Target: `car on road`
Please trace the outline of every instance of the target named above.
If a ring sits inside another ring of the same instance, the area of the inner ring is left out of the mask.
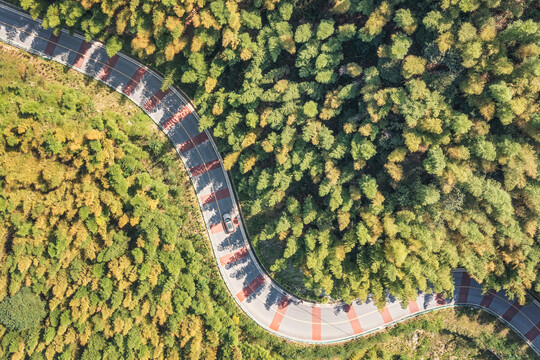
[[[226,213],[224,214],[223,215],[223,221],[225,225],[225,229],[227,233],[232,233],[235,229],[230,213]]]

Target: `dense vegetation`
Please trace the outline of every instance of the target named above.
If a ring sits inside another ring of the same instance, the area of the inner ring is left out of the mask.
[[[432,286],[436,292],[452,291],[451,268],[462,266],[488,287],[505,288],[523,300],[526,288],[540,287],[537,277],[540,247],[535,243],[540,212],[537,172],[540,119],[538,97],[540,86],[540,37],[539,8],[527,7],[527,2],[380,2],[342,2],[323,13],[324,19],[306,19],[303,13],[313,14],[322,3],[300,3],[297,12],[285,4],[267,15],[267,24],[257,36],[258,47],[243,74],[242,84],[223,80],[223,87],[206,96],[200,89],[196,96],[204,115],[203,124],[213,127],[215,136],[223,138],[226,166],[231,168],[252,229],[253,241],[259,249],[280,247],[269,268],[274,274],[287,273],[288,265],[302,270],[303,286],[317,295],[324,293],[340,299],[365,298],[370,293],[381,306],[385,301],[385,289],[403,299],[416,296],[417,289],[425,291]],[[230,69],[231,77],[239,68]]]
[[[45,316],[46,315],[43,302],[38,295],[32,293],[32,290],[28,287],[24,287],[17,292],[14,296],[5,298],[0,304],[0,323],[5,327],[11,330],[26,330],[38,326]]]
[[[201,126],[213,129],[236,183],[256,249],[270,255],[262,258],[272,274],[305,296],[317,297],[324,294],[347,300],[372,294],[379,305],[385,301],[385,289],[402,299],[413,297],[418,289],[452,293],[451,269],[460,265],[488,287],[507,289],[523,302],[526,289],[540,290],[538,230],[540,189],[537,178],[540,119],[538,97],[540,86],[540,8],[534,0],[446,0],[442,1],[364,0],[309,1],[287,0],[153,2],[89,1],[60,0],[48,5],[42,0],[25,0],[20,3],[35,16],[43,14],[46,27],[72,26],[81,29],[87,36],[104,38],[111,54],[124,47],[137,56],[162,67],[167,74],[165,87],[178,79],[192,92],[201,116]]]
[[[0,44],[0,162],[5,165],[0,171],[0,250],[0,359],[143,359],[147,358],[228,359],[407,359],[458,356],[471,359],[534,358],[531,349],[507,328],[487,315],[447,310],[423,316],[394,327],[389,331],[343,345],[320,347],[305,347],[288,343],[267,333],[238,310],[222,283],[210,252],[191,187],[173,150],[151,121],[132,105],[94,81],[85,82],[83,75],[72,71],[63,73],[61,64],[48,63]],[[180,226],[170,230],[162,225],[171,221]],[[163,219],[149,224],[158,210]],[[119,165],[122,175],[111,179]],[[177,280],[170,289],[169,279],[175,275]],[[127,186],[128,200],[125,195],[122,183]],[[129,220],[121,226],[124,213]],[[120,235],[126,243],[118,243]]]
[[[239,352],[239,313],[216,270],[192,188],[174,149],[149,118],[133,104],[123,106],[102,87],[91,97],[97,85],[73,89],[72,84],[83,84],[84,77],[56,79],[62,73],[35,61],[29,61],[2,51],[0,63],[0,298],[0,358],[20,359],[28,356],[32,359],[129,359],[227,358]]]

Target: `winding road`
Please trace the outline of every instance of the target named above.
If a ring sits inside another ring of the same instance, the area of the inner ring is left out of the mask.
[[[251,247],[241,221],[235,220],[235,229],[231,234],[226,234],[221,218],[226,213],[239,214],[231,183],[225,170],[219,153],[209,133],[199,130],[199,119],[189,100],[173,87],[161,92],[162,77],[144,65],[121,53],[111,57],[107,55],[104,45],[98,42],[86,42],[82,36],[63,31],[58,36],[41,27],[41,22],[10,6],[0,3],[0,40],[24,50],[61,63],[96,79],[122,93],[145,111],[150,117],[168,136],[176,148],[190,176],[195,189],[219,270],[231,295],[242,310],[257,323],[269,332],[291,340],[310,343],[330,343],[343,341],[374,332],[396,323],[425,312],[446,307],[467,305],[480,308],[493,314],[506,323],[516,332],[540,355],[540,304],[533,300],[524,306],[508,299],[503,292],[489,292],[484,295],[481,286],[463,270],[454,270],[455,297],[447,300],[436,294],[420,294],[404,308],[400,302],[388,296],[386,307],[380,312],[372,302],[361,303],[356,301],[351,304],[320,304],[300,300],[277,285],[259,264]]]

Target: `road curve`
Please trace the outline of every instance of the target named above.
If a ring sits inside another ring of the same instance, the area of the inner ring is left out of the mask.
[[[94,78],[122,93],[143,109],[166,134],[174,145],[190,176],[196,192],[218,267],[228,289],[240,308],[257,323],[269,332],[291,340],[310,343],[328,343],[339,342],[374,332],[406,319],[431,310],[454,306],[471,306],[480,308],[493,314],[506,323],[516,332],[540,355],[540,304],[532,300],[526,307],[509,300],[503,292],[489,292],[485,295],[480,285],[463,270],[454,270],[455,296],[448,300],[436,294],[419,293],[416,299],[404,305],[388,296],[386,307],[381,311],[369,300],[364,304],[356,301],[351,304],[321,304],[303,301],[279,287],[260,266],[250,245],[241,221],[235,221],[235,231],[226,235],[221,219],[224,213],[239,214],[231,183],[225,170],[219,153],[209,133],[199,130],[199,119],[189,100],[173,87],[161,92],[162,76],[122,53],[109,58],[102,43],[96,42],[86,42],[82,36],[63,31],[57,36],[41,27],[41,22],[10,6],[0,3],[0,40],[37,55],[52,59]]]

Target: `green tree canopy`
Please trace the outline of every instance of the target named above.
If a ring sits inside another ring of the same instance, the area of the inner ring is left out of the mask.
[[[39,326],[41,322],[46,315],[45,304],[37,294],[34,294],[30,288],[24,287],[13,296],[5,298],[0,304],[0,323],[10,330],[14,330],[21,331],[30,329]]]

